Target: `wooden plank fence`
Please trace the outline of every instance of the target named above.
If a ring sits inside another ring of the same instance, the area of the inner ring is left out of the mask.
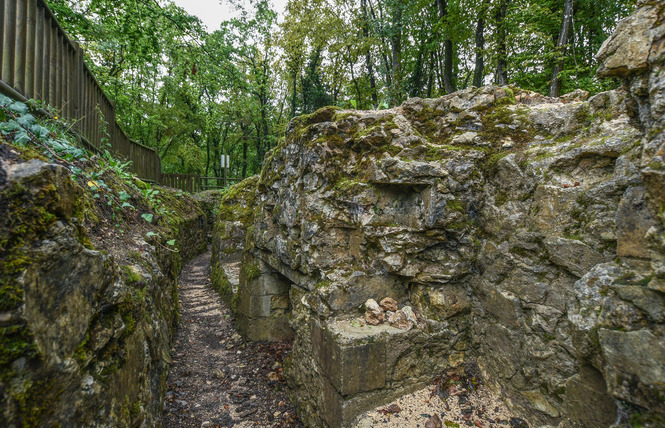
[[[243,180],[243,178],[235,177],[203,177],[191,174],[161,174],[161,185],[178,189],[192,193],[208,190],[219,189],[224,189],[233,183],[237,183]]]
[[[106,95],[84,61],[82,49],[68,38],[44,0],[0,0],[0,92],[20,101],[36,99],[59,110],[62,116],[74,122],[74,128],[92,149],[101,149],[107,137],[113,151],[132,161],[132,171],[143,180],[160,183],[161,163],[157,151],[131,140],[117,124],[115,118],[115,105]]]
[[[179,189],[192,193],[199,192],[199,184],[198,175],[184,174],[162,174],[161,179],[161,185],[169,187]]]

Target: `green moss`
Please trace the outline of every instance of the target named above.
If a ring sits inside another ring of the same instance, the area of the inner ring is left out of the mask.
[[[224,221],[238,221],[247,226],[253,222],[255,205],[255,196],[257,187],[259,180],[259,176],[253,176],[229,188],[225,193],[221,200],[218,210],[217,222]],[[268,169],[264,167],[264,172]]]
[[[424,161],[440,161],[451,157],[451,152],[470,151],[482,152],[487,153],[491,152],[491,149],[485,147],[481,147],[461,144],[457,145],[445,144],[437,144],[435,145],[429,145],[424,157]]]
[[[242,268],[245,276],[245,279],[249,281],[259,278],[260,274],[260,270],[257,264],[255,263],[245,263],[247,264],[243,264]]]
[[[453,212],[458,212],[465,213],[465,208],[463,204],[459,200],[455,199],[450,199],[446,201],[447,210]]]
[[[504,204],[509,200],[509,196],[507,192],[499,190],[496,194],[495,197],[495,205],[497,206],[501,206]]]
[[[85,337],[83,341],[78,345],[74,353],[74,359],[78,362],[79,366],[83,367],[88,359],[89,345],[89,332],[87,332]]]
[[[652,139],[660,135],[664,132],[665,132],[665,126],[661,127],[655,127],[649,130],[647,137],[647,139],[651,140]]]
[[[361,190],[368,185],[364,181],[354,180],[347,178],[341,178],[335,185],[335,190],[346,193],[355,193]]]
[[[235,308],[232,302],[235,297],[235,295],[233,291],[233,287],[228,278],[223,268],[218,261],[211,268],[211,281],[213,289],[215,289],[226,303],[230,304],[235,313]]]
[[[509,151],[502,151],[493,154],[485,158],[485,160],[482,166],[483,170],[490,175],[494,173],[498,164],[499,160],[507,156],[512,152]]]
[[[360,116],[358,112],[352,111],[336,111],[332,119],[333,122],[341,122],[347,119],[354,118],[354,119],[359,117]]]
[[[322,280],[324,281],[320,281],[316,284],[315,288],[320,289],[326,288],[330,286],[332,283],[333,282],[326,280]]]
[[[630,422],[629,420],[630,427],[635,428],[659,427],[665,426],[665,416],[652,412],[650,412],[646,409],[635,406],[629,406]],[[665,401],[665,397],[661,397],[661,403]]]
[[[132,266],[127,265],[125,266],[121,266],[121,269],[125,277],[126,283],[130,285],[137,283],[142,279],[140,275],[132,269]]]
[[[502,88],[505,92],[506,94],[507,95],[503,97],[496,101],[494,105],[497,107],[508,105],[516,105],[517,103],[516,99],[515,94],[512,88],[508,87],[504,87]]]
[[[60,205],[60,196],[53,186],[46,186],[35,193],[17,183],[13,183],[11,187],[0,194],[0,245],[0,311],[13,312],[23,303],[23,290],[18,280],[19,275],[31,264],[35,262],[31,252],[31,244],[42,238],[57,219]],[[6,379],[11,375],[10,363],[22,356],[30,359],[39,357],[30,332],[25,323],[17,318],[0,329],[2,336],[0,340],[0,379]]]
[[[136,417],[138,417],[141,411],[141,406],[139,401],[135,400],[131,407],[130,412],[130,417],[133,421]]]
[[[582,242],[584,242],[584,240],[582,236],[577,233],[569,231],[565,231],[564,230],[563,235],[566,239],[575,240]]]
[[[582,103],[574,113],[574,117],[577,123],[583,126],[587,125],[593,121],[593,117],[590,113],[589,103]]]
[[[542,152],[535,156],[533,159],[534,162],[538,162],[551,158],[555,156],[552,152],[546,151],[544,152]]]
[[[506,105],[499,106],[484,114],[481,119],[483,126],[480,136],[487,141],[492,143],[496,148],[505,138],[510,138],[518,148],[523,146],[528,142],[532,140],[535,134],[535,130],[528,119],[528,109],[519,106],[515,108]]]
[[[573,140],[574,137],[575,139],[575,135],[571,134],[564,134],[554,139],[554,142],[558,144],[564,143]]]
[[[13,373],[10,366],[12,362],[21,357],[25,357],[29,359],[38,357],[38,351],[34,343],[33,337],[28,327],[21,322],[0,327],[0,381],[5,382]]]
[[[472,225],[468,222],[454,222],[447,225],[446,224],[446,229],[449,230],[458,231],[465,230]]]
[[[56,387],[50,377],[39,379],[25,378],[18,382],[13,382],[8,389],[8,397],[15,409],[14,415],[18,418],[16,426],[31,427],[44,426],[44,421],[47,417],[55,412],[62,390]]]
[[[379,147],[378,150],[379,152],[386,153],[392,156],[397,156],[403,149],[399,146],[391,144],[386,144],[386,145]]]
[[[364,129],[361,130],[357,130],[353,137],[356,139],[361,138],[367,136],[376,132],[380,132],[388,134],[390,130],[394,129],[398,129],[398,127],[394,121],[394,115],[386,114],[377,119],[377,120]]]
[[[534,255],[533,251],[520,247],[513,247],[508,251],[512,254],[520,256],[520,257],[529,258]]]

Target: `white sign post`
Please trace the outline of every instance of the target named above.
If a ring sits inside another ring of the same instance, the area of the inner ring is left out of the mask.
[[[228,176],[227,172],[229,167],[230,167],[230,157],[231,156],[222,154],[220,160],[222,170],[223,168],[224,174],[224,188],[226,188],[228,184]]]

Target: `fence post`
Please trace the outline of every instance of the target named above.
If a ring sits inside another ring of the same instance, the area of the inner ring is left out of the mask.
[[[2,64],[0,77],[11,86],[13,86],[14,60],[14,56],[16,40],[15,41],[16,21],[16,14],[15,10],[16,6],[16,1],[10,0],[5,2],[4,7],[3,37],[2,58]]]
[[[35,44],[37,25],[36,21],[37,15],[36,1],[29,1],[28,5],[26,23],[26,40],[25,53],[26,57],[25,64],[25,96],[32,99],[35,95],[34,91],[35,69],[34,70],[36,53]]]

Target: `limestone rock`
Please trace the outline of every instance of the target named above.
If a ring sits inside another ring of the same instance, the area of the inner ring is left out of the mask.
[[[385,319],[385,315],[383,310],[379,304],[373,299],[368,299],[364,305],[366,310],[365,315],[365,320],[368,324],[373,325],[378,325],[382,323]]]
[[[662,407],[662,402],[658,397],[665,393],[665,374],[663,370],[665,366],[665,341],[662,337],[658,337],[648,330],[642,330],[626,332],[603,329],[598,332],[601,347],[607,364],[604,370],[609,390],[617,397],[634,402],[648,409],[659,411]],[[641,381],[635,382],[635,378]]]
[[[580,277],[585,275],[592,267],[601,263],[604,261],[602,255],[595,251],[583,242],[576,240],[561,238],[550,238],[545,241],[545,246],[553,262],[560,266],[564,267],[572,273]]]
[[[619,22],[615,31],[603,44],[596,57],[600,64],[598,71],[598,77],[613,77],[626,78],[637,73],[645,71],[652,60],[658,58],[663,48],[661,40],[665,34],[662,23],[662,11],[657,2],[651,5],[646,5],[640,8],[631,16]],[[660,50],[652,53],[653,46],[658,46]]]
[[[85,218],[100,215],[91,193],[80,186],[65,167],[35,159],[25,162],[11,156],[12,151],[0,141],[0,234],[2,267],[0,281],[3,285],[0,320],[4,343],[0,368],[3,384],[0,388],[0,424],[5,426],[152,426],[161,424],[163,399],[171,343],[177,319],[177,276],[179,267],[206,246],[205,216],[195,200],[187,196],[176,197],[176,192],[163,188],[163,207],[174,212],[179,221],[163,231],[177,239],[179,252],[157,250],[145,240],[145,229],[135,233],[128,227],[126,241],[109,243],[109,235],[99,236]],[[107,170],[104,179],[114,183],[114,191],[135,192],[133,196],[144,206],[150,205],[137,191]],[[131,402],[140,412],[129,411]]]
[[[395,311],[388,319],[388,323],[392,326],[396,327],[403,330],[411,330],[412,326],[411,322],[407,318],[406,314],[402,311]]]
[[[253,220],[245,230],[244,258],[263,261],[270,269],[259,269],[257,275],[283,278],[290,298],[271,308],[259,284],[271,282],[253,278],[240,285],[241,323],[251,324],[258,309],[280,311],[296,335],[291,368],[284,374],[296,387],[293,398],[301,404],[303,420],[311,426],[346,425],[376,397],[386,399],[432,375],[427,369],[475,360],[511,400],[516,416],[529,420],[529,426],[557,426],[564,421],[585,426],[591,421],[609,421],[617,412],[615,400],[627,401],[630,409],[643,408],[655,418],[665,415],[665,407],[655,402],[662,381],[657,369],[665,319],[665,217],[661,211],[665,203],[665,74],[663,10],[659,2],[643,0],[633,16],[621,24],[599,52],[600,74],[628,79],[624,88],[593,95],[580,90],[555,99],[510,86],[470,88],[435,99],[410,98],[399,107],[378,112],[326,108],[291,121],[284,140],[266,156],[266,165],[250,196]],[[334,367],[342,357],[349,363],[376,357],[374,369],[382,375],[368,395]],[[355,319],[366,301],[363,311],[371,328],[356,321],[334,334],[324,329],[339,320]],[[399,309],[375,304],[377,295],[413,305]],[[631,368],[627,362],[632,352],[641,366]],[[587,393],[592,406],[577,403]],[[430,357],[430,346],[437,346],[436,357]],[[276,324],[268,317],[264,328]]]
[[[398,303],[393,299],[389,297],[385,297],[387,298],[382,299],[380,303],[381,308],[386,312],[390,311],[394,312],[398,310]]]
[[[403,330],[409,330],[418,325],[418,321],[410,306],[406,306],[401,309],[395,312],[389,317],[388,322],[393,326]]]

